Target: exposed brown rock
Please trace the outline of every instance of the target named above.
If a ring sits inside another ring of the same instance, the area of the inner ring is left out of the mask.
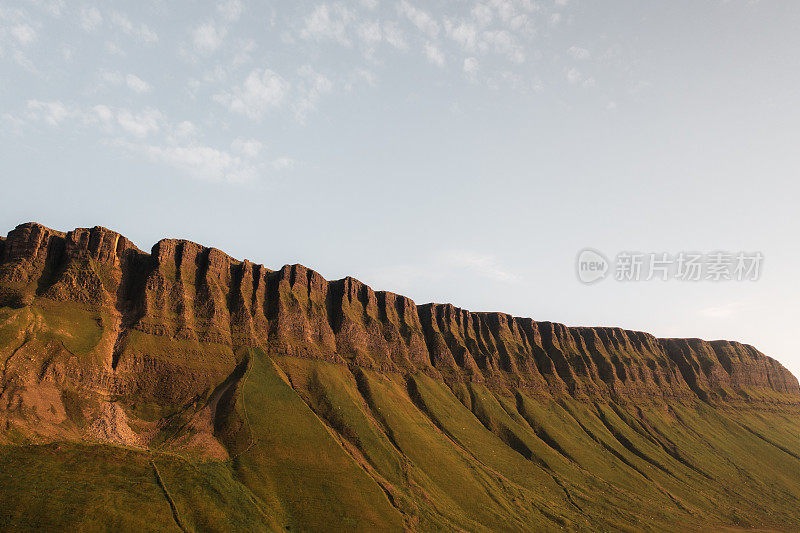
[[[706,400],[729,400],[732,394],[748,400],[752,391],[764,390],[780,394],[787,394],[793,397],[799,394],[797,379],[777,361],[766,356],[751,346],[736,342],[721,340],[708,342],[698,339],[661,339],[661,343],[671,359],[676,362],[687,383],[700,398]]]
[[[691,339],[658,339],[649,334],[613,328],[571,327],[498,313],[475,313],[446,304],[416,304],[405,296],[375,291],[352,277],[331,281],[301,265],[287,265],[275,271],[185,240],[163,239],[147,254],[116,232],[100,227],[61,233],[32,222],[15,227],[0,243],[0,306],[31,310],[29,327],[10,346],[0,394],[0,408],[7,418],[22,407],[24,393],[44,384],[57,390],[90,390],[100,398],[137,397],[164,406],[186,406],[206,396],[235,374],[241,360],[236,351],[243,346],[260,347],[270,354],[313,358],[387,372],[422,372],[451,382],[480,382],[499,390],[523,389],[534,395],[657,401],[664,398],[759,404],[800,404],[798,381],[779,363],[751,347],[734,342]],[[48,322],[40,316],[50,312],[73,321],[64,326],[67,338],[85,335],[91,344],[78,350],[47,334]],[[108,415],[86,407],[96,417]]]

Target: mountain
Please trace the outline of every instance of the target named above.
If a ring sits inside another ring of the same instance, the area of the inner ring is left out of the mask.
[[[0,241],[0,480],[0,527],[6,530],[414,530],[515,531],[548,530],[796,530],[800,528],[800,394],[798,380],[779,363],[750,346],[730,341],[667,339],[617,328],[571,327],[498,313],[475,313],[446,304],[417,304],[403,296],[375,290],[352,278],[330,281],[300,264],[273,270],[185,240],[161,239],[148,254],[117,233],[101,227],[60,232],[32,223],[20,225]]]

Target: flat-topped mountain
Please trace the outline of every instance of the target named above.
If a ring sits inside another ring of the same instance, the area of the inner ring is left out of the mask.
[[[162,529],[157,517],[182,530],[265,529],[401,529],[412,530],[677,529],[717,527],[800,528],[800,386],[780,363],[749,346],[732,341],[665,339],[617,328],[571,327],[498,313],[469,312],[449,304],[416,304],[405,296],[375,290],[352,278],[330,281],[300,264],[273,270],[185,240],[161,239],[148,254],[117,233],[101,227],[61,232],[28,222],[0,237],[0,447],[5,472],[0,477],[12,490],[0,496],[0,526],[90,528],[104,522],[87,514],[88,509],[125,527]],[[131,503],[126,509],[94,507],[92,491]],[[41,472],[59,472],[49,481]],[[59,516],[47,510],[66,508]]]

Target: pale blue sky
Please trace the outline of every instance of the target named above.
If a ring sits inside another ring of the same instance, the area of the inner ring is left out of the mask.
[[[121,232],[146,250],[162,236],[187,238],[275,268],[298,261],[333,279],[351,274],[374,287],[408,295],[418,302],[449,302],[473,310],[497,310],[575,325],[614,325],[658,334],[748,341],[800,374],[796,334],[800,317],[798,176],[800,151],[800,3],[756,1],[615,2],[483,0],[423,3],[417,0],[345,2],[100,2],[5,1],[0,8],[0,167],[4,203],[0,215],[2,232],[31,219],[61,230],[101,224]],[[573,261],[583,247],[594,247],[613,257],[617,252],[760,251],[765,255],[763,275],[757,283],[604,282],[585,287],[576,280]]]

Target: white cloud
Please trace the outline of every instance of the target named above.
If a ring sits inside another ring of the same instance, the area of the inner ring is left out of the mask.
[[[432,63],[438,66],[443,66],[445,62],[445,57],[443,52],[437,47],[431,43],[426,43],[424,48],[425,54],[428,60]]]
[[[585,76],[581,71],[574,67],[572,67],[565,71],[565,76],[567,80],[570,84],[580,84],[585,87],[594,87],[596,83],[594,78],[590,76]]]
[[[730,317],[740,310],[744,305],[740,302],[731,302],[729,303],[705,308],[700,310],[700,314],[705,317],[719,319],[724,319]]]
[[[132,74],[128,74],[125,79],[128,88],[139,94],[147,93],[151,91],[151,87],[148,83],[137,76]]]
[[[218,5],[217,9],[224,19],[230,22],[234,22],[240,19],[243,9],[243,3],[239,0],[229,0]]]
[[[247,77],[241,86],[234,87],[231,91],[218,94],[214,96],[214,100],[228,107],[233,112],[245,115],[251,119],[259,119],[271,109],[279,107],[283,102],[290,88],[290,83],[278,74],[269,69],[254,69]]]
[[[354,15],[350,9],[339,3],[331,5],[327,4],[321,4],[317,6],[312,13],[305,18],[303,29],[300,32],[300,36],[305,39],[321,41],[326,40],[331,40],[343,45],[347,46],[351,45],[347,30],[349,23],[353,21]]]
[[[391,22],[387,22],[383,24],[383,35],[387,43],[396,48],[402,50],[406,50],[407,46],[403,32],[399,29],[395,23]]]
[[[149,93],[152,89],[149,83],[133,74],[124,75],[117,71],[103,71],[98,72],[100,83],[95,86],[95,90],[105,88],[110,85],[117,86],[127,86],[127,88],[139,94]]]
[[[459,44],[463,48],[468,51],[472,51],[475,49],[478,32],[476,26],[473,24],[462,22],[457,24],[450,21],[445,21],[445,29],[447,36]]]
[[[220,64],[216,64],[211,70],[206,71],[203,75],[203,81],[210,83],[218,83],[227,81],[229,73],[228,72],[229,69],[224,66]]]
[[[104,44],[104,48],[106,52],[112,55],[124,56],[125,54],[123,50],[115,43],[111,41],[106,41]]]
[[[368,86],[373,87],[377,87],[377,80],[375,74],[368,70],[360,68],[356,68],[354,72],[354,77],[356,82],[365,82]],[[354,84],[353,82],[349,82],[344,86],[347,91],[351,90]]]
[[[99,10],[95,7],[85,7],[81,8],[80,21],[81,26],[85,31],[90,32],[96,29],[103,22],[103,18]]]
[[[440,31],[440,27],[436,20],[427,12],[412,5],[406,0],[402,0],[398,5],[398,10],[400,14],[404,15],[421,31],[431,37],[436,37]]]
[[[358,34],[361,40],[368,46],[372,46],[382,41],[383,37],[381,27],[379,23],[375,21],[369,21],[360,24],[358,28]]]
[[[212,22],[207,22],[202,24],[193,31],[193,43],[195,48],[198,52],[207,53],[213,52],[221,45],[226,33],[225,28],[219,28]]]
[[[105,132],[109,133],[117,127],[123,132],[138,138],[142,138],[160,131],[167,125],[165,117],[161,111],[153,108],[146,108],[140,111],[134,111],[122,108],[113,108],[106,105],[100,104],[84,108],[66,104],[58,100],[52,101],[28,100],[26,118],[33,121],[42,121],[50,126],[57,127],[69,121],[75,126],[83,126],[100,125]]]
[[[479,66],[478,60],[474,57],[469,57],[464,60],[463,65],[463,69],[466,74],[470,76],[474,76],[477,73]]]
[[[105,134],[105,143],[116,148],[120,148],[157,163],[169,165],[193,177],[215,181],[242,182],[253,180],[265,167],[277,170],[294,168],[294,159],[280,158],[265,162],[261,157],[263,146],[260,141],[253,139],[237,139],[232,142],[230,150],[209,146],[197,141],[197,130],[192,122],[186,120],[171,125],[161,111],[152,108],[136,111],[99,104],[84,109],[56,101],[28,100],[25,118],[29,121],[40,121],[54,127],[93,126]],[[0,117],[7,133],[14,133],[25,126],[26,120],[9,114]]]
[[[50,126],[57,126],[67,119],[72,117],[76,114],[75,110],[68,107],[60,101],[51,101],[27,100],[27,108],[29,111],[29,118],[36,120],[42,120]]]
[[[317,104],[321,96],[330,93],[333,88],[333,84],[330,79],[318,72],[309,66],[303,66],[298,72],[303,79],[299,85],[298,90],[300,97],[294,105],[295,116],[300,122],[304,122],[309,112],[316,110]]]
[[[117,114],[117,122],[123,130],[132,135],[142,138],[159,131],[164,118],[163,114],[159,110],[148,108],[141,112],[136,113],[126,110],[120,110]]]
[[[171,137],[175,139],[183,140],[195,137],[197,133],[197,128],[191,121],[185,120],[171,127]]]
[[[41,1],[43,0],[30,0],[30,3],[34,5],[45,12],[49,15],[56,18],[60,17],[63,11],[65,4],[63,0]]]
[[[514,6],[510,1],[504,0],[494,0],[493,5],[498,14],[499,18],[504,21],[507,22],[513,19],[516,15],[516,10]]]
[[[112,110],[108,106],[102,105],[95,105],[92,109],[92,111],[100,121],[104,124],[108,126],[113,121],[114,115]]]
[[[150,44],[158,42],[158,36],[154,31],[144,24],[136,25],[125,15],[115,11],[111,16],[111,20],[113,24],[127,35],[131,36],[145,43]]]
[[[490,279],[503,282],[512,282],[520,280],[518,276],[501,267],[495,257],[488,255],[462,250],[451,250],[441,254],[440,258],[444,263],[453,268],[468,270]]]
[[[21,50],[14,50],[12,53],[12,58],[15,63],[32,73],[36,74],[40,74],[39,70],[36,67],[27,57]]]
[[[482,36],[485,42],[493,48],[496,52],[506,56],[510,60],[516,63],[523,63],[525,59],[524,49],[517,43],[513,35],[506,30],[498,30],[494,31],[487,31],[483,32]]]
[[[226,151],[202,144],[192,144],[183,146],[136,144],[123,142],[118,144],[128,149],[142,154],[152,161],[169,165],[196,178],[212,181],[243,182],[250,181],[257,176],[257,167]]]
[[[259,141],[254,139],[245,139],[237,138],[232,142],[231,147],[233,151],[246,157],[251,158],[257,157],[263,148],[263,144]]]
[[[583,80],[583,76],[579,70],[573,67],[566,71],[566,78],[568,82],[572,84],[578,83]]]
[[[561,22],[561,18],[562,18],[560,13],[553,13],[549,18],[548,23],[552,26],[556,26]]]
[[[69,62],[72,61],[73,57],[74,51],[71,47],[64,45],[66,46],[62,46],[60,50],[61,52],[62,57],[65,62]]]
[[[36,40],[36,32],[30,25],[26,24],[20,24],[11,28],[11,34],[16,38],[18,42],[24,46],[30,44]]]
[[[23,135],[23,129],[25,125],[25,121],[18,117],[8,113],[4,113],[0,118],[0,125],[3,125],[0,129],[0,135],[9,135],[19,137]]]
[[[573,46],[568,49],[568,53],[573,59],[580,60],[585,60],[590,58],[591,56],[590,52],[587,49],[575,46]]]
[[[251,53],[257,48],[256,41],[250,39],[240,43],[235,55],[231,62],[231,66],[239,66],[248,63],[252,60]]]
[[[120,72],[114,71],[100,71],[99,76],[100,80],[105,84],[119,85],[124,82],[124,78]]]
[[[281,157],[273,160],[270,164],[274,170],[290,170],[296,167],[296,161],[293,159],[285,157]]]
[[[493,15],[492,11],[490,7],[484,4],[478,3],[472,9],[470,13],[474,21],[481,27],[487,26],[491,23],[493,19]]]

